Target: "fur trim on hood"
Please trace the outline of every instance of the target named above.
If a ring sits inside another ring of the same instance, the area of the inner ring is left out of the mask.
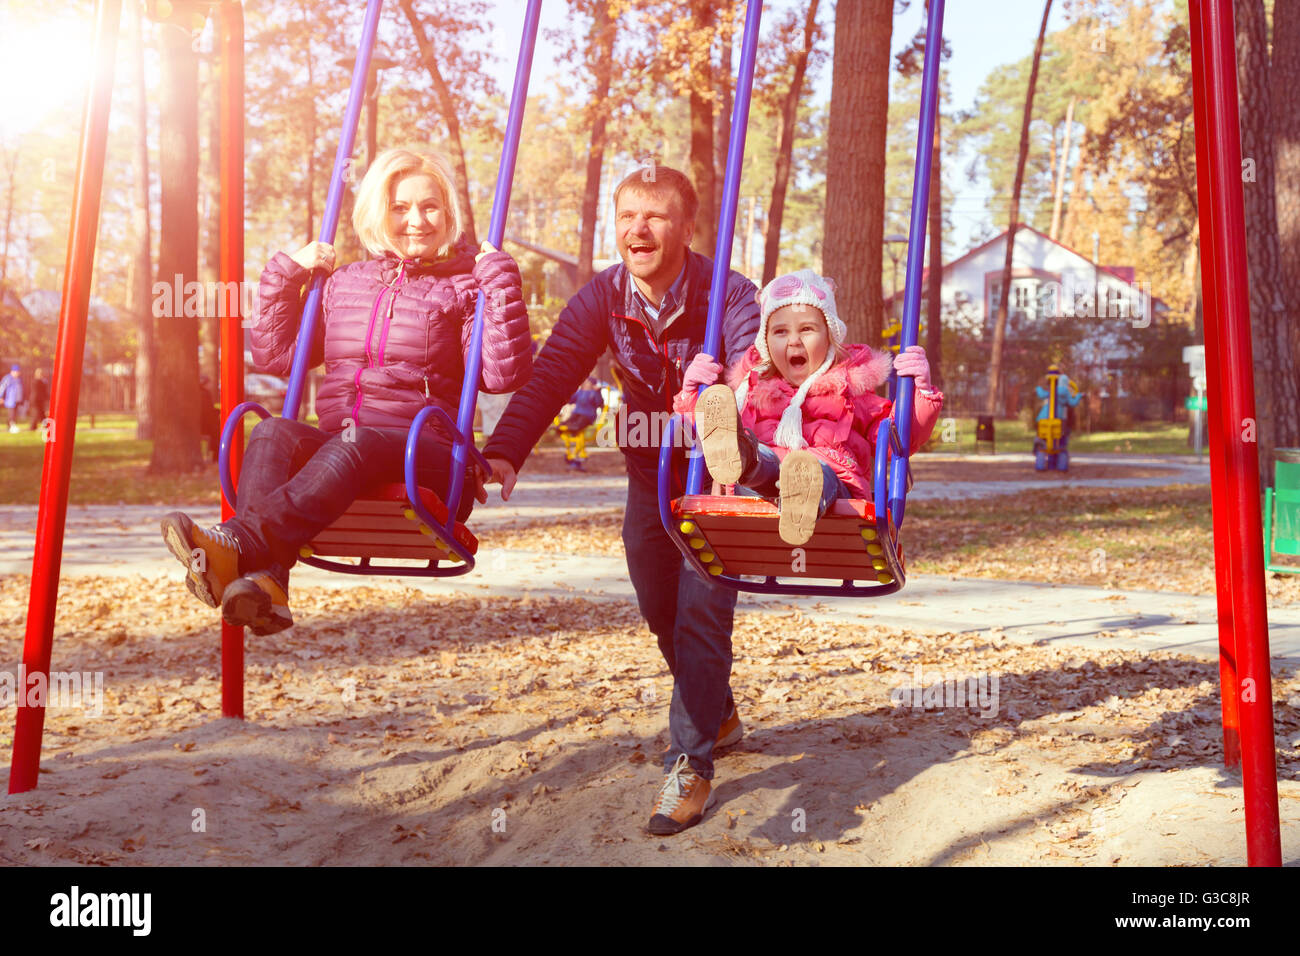
[[[856,396],[871,392],[886,383],[892,370],[893,356],[891,352],[877,351],[865,345],[851,344],[846,346],[850,356],[836,363],[811,386],[809,395],[829,394],[842,391],[847,386],[850,395]],[[751,346],[741,360],[728,371],[725,382],[735,391],[761,361],[761,357],[756,346]],[[768,392],[764,386],[774,385],[779,377],[773,368],[773,375],[761,377],[751,392],[751,402],[759,398],[754,392]]]

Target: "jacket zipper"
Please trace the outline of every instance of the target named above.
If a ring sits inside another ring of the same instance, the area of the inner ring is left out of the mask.
[[[671,361],[668,357],[666,351],[655,339],[649,328],[643,321],[636,317],[613,313],[615,318],[633,321],[643,328],[662,360],[666,379],[665,386],[665,395],[666,409],[670,416],[673,412],[672,405],[672,395],[668,390],[667,385],[670,380]],[[671,478],[672,486],[677,490],[674,497],[685,492],[684,484],[678,480],[676,469],[669,469],[673,472]]]
[[[354,425],[359,425],[360,412],[363,400],[361,378],[363,371],[369,368],[382,367],[387,330],[391,321],[398,285],[402,281],[407,263],[403,260],[394,284],[381,290],[376,298],[368,324],[365,343],[366,365],[358,369],[354,377],[356,396],[352,418]],[[371,344],[373,339],[374,326],[386,294],[392,292],[381,333],[379,366],[375,365]]]
[[[614,313],[615,318],[634,321],[644,329],[661,358],[667,383],[670,379],[671,361],[668,357],[665,349],[656,342],[648,326],[639,318]],[[666,409],[671,415],[672,411],[672,396],[665,388]]]

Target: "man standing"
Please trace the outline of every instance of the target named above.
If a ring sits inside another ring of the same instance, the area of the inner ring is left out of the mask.
[[[19,364],[13,364],[9,375],[0,381],[0,396],[7,411],[9,432],[14,434],[20,430],[17,423],[18,409],[23,400],[23,385],[21,379],[21,370]]]
[[[657,485],[659,431],[683,382],[683,371],[703,348],[713,263],[690,249],[698,200],[690,179],[675,169],[656,165],[629,175],[615,188],[616,242],[623,263],[601,272],[570,299],[536,362],[531,380],[514,396],[484,451],[504,499],[508,500],[523,462],[558,411],[590,373],[607,347],[619,369],[625,402],[615,429],[628,471],[628,496],[622,532],[628,568],[642,613],[674,677],[669,723],[671,742],[664,760],[665,780],[657,795],[647,829],[653,834],[674,834],[699,822],[717,797],[712,788],[714,748],[736,743],[744,734],[730,689],[731,639],[736,592],[706,581],[687,565],[659,521]],[[755,285],[731,271],[725,291],[722,344],[717,373],[740,357],[754,341],[760,318]],[[674,493],[683,492],[686,455],[680,450],[674,453]]]
[[[45,419],[49,398],[49,386],[43,369],[38,368],[34,373],[34,377],[32,385],[32,396],[30,404],[31,422],[30,430],[38,430]]]

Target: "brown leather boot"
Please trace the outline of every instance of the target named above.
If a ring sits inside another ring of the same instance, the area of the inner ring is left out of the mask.
[[[236,539],[219,525],[208,529],[200,528],[183,512],[171,512],[161,520],[161,531],[168,549],[187,569],[186,585],[190,592],[209,607],[221,607],[225,590],[229,584],[239,577],[239,547]]]
[[[293,626],[293,621],[287,599],[287,590],[269,570],[261,570],[239,578],[227,587],[222,605],[224,619],[230,624],[247,627],[256,635],[263,636],[279,632]]]

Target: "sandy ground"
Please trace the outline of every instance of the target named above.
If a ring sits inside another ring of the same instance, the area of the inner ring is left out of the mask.
[[[401,587],[294,590],[295,628],[276,637],[247,639],[247,722],[220,719],[218,635],[213,613],[183,592],[179,571],[169,578],[79,578],[64,588],[56,643],[60,668],[106,674],[102,715],[68,707],[49,710],[41,786],[31,793],[0,798],[0,864],[588,864],[975,865],[998,864],[1184,865],[1244,863],[1241,774],[1221,770],[1216,665],[1210,661],[1102,648],[1024,647],[995,634],[918,633],[823,621],[796,610],[737,618],[733,683],[748,734],[716,763],[719,802],[700,826],[672,838],[642,833],[660,777],[671,681],[634,606],[625,603],[492,598],[486,585],[438,600]],[[1279,667],[1274,677],[1284,860],[1300,862],[1300,677]],[[0,578],[0,623],[6,661],[18,660],[27,580]],[[984,692],[973,703],[910,697],[910,687],[973,679]],[[7,790],[13,709],[0,724],[0,782]]]
[[[492,581],[469,578],[457,593],[430,595],[389,580],[344,587],[294,587],[295,628],[272,638],[247,638],[246,721],[221,719],[217,615],[184,592],[180,574],[99,573],[93,567],[63,581],[56,637],[56,668],[104,675],[103,698],[49,709],[40,788],[0,799],[0,864],[213,864],[1048,865],[1216,865],[1245,863],[1241,776],[1222,768],[1216,661],[1108,646],[1106,631],[1078,646],[1026,645],[1000,633],[890,629],[790,605],[737,616],[733,685],[748,734],[717,760],[718,804],[699,826],[673,838],[643,833],[660,779],[671,679],[633,604],[586,598],[581,580],[565,595],[493,596]],[[1274,681],[1283,859],[1300,864],[1300,675],[1279,664]],[[574,506],[547,485],[482,515],[484,548],[521,547]],[[620,458],[596,452],[581,531],[584,554],[617,550]],[[951,462],[917,486],[985,497],[1021,480],[1048,481],[1017,464]],[[0,575],[0,667],[17,667],[26,612],[27,577]],[[1070,477],[1114,483],[1186,481],[1185,465],[1080,463]],[[8,790],[14,707],[0,707],[0,789]],[[529,464],[533,474],[568,474],[554,449]],[[24,533],[27,518],[6,514],[8,541]]]

